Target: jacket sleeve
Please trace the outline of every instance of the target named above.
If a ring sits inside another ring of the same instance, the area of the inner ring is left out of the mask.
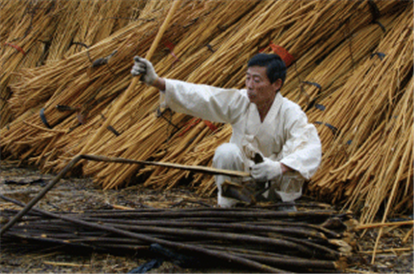
[[[322,152],[322,148],[318,133],[314,125],[308,123],[307,116],[298,105],[291,105],[285,113],[285,119],[286,123],[284,129],[284,134],[286,138],[286,141],[283,147],[282,154],[282,158],[280,162],[293,169],[299,172],[305,179],[309,180],[316,172],[321,162]]]
[[[166,79],[165,102],[172,110],[214,122],[227,123],[233,124],[233,123],[237,122],[248,107],[249,101],[247,96],[243,95],[240,89],[224,89],[206,85],[194,84],[176,80]]]

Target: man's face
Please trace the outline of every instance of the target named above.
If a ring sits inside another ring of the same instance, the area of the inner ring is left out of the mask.
[[[277,90],[279,90],[281,86],[281,78],[274,82],[276,83],[271,84],[267,76],[266,71],[266,67],[252,66],[253,67],[248,67],[246,75],[246,87],[248,96],[251,102],[256,104],[259,107],[273,102],[274,98],[276,94]]]

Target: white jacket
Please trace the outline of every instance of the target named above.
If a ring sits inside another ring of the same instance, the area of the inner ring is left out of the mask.
[[[166,86],[165,97],[166,103],[172,110],[214,122],[228,123],[232,125],[233,132],[230,142],[239,146],[241,150],[245,150],[245,146],[249,143],[266,157],[278,161],[300,173],[303,178],[308,179],[316,172],[321,160],[321,143],[316,129],[313,124],[309,124],[306,115],[298,105],[285,98],[278,92],[274,101],[263,123],[261,123],[259,113],[255,104],[251,103],[245,90],[219,88],[206,85],[193,84],[181,81],[166,79]]]

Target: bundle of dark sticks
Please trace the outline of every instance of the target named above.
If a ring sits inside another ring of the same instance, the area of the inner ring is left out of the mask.
[[[316,207],[312,204],[296,204],[298,211],[290,212],[280,211],[280,204],[265,205],[227,209],[206,207],[171,209],[163,209],[151,208],[128,210],[103,209],[79,213],[63,212],[55,213],[33,208],[22,220],[2,236],[2,248],[22,247],[19,241],[29,242],[32,246],[49,244],[82,250],[86,249],[113,253],[134,253],[139,257],[152,257],[167,254],[177,254],[168,259],[182,258],[189,267],[199,266],[220,265],[232,268],[245,268],[261,272],[330,272],[343,271],[346,267],[346,262],[352,251],[352,225],[354,220],[351,213],[340,213],[330,208]],[[1,211],[4,218],[15,216],[16,211],[8,209]],[[20,202],[1,196],[1,198],[23,206]]]

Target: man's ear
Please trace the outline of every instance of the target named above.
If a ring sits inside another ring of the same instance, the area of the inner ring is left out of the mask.
[[[280,78],[278,79],[273,83],[272,82],[272,86],[274,87],[275,92],[279,90],[280,90],[280,89],[282,86],[282,81]]]

